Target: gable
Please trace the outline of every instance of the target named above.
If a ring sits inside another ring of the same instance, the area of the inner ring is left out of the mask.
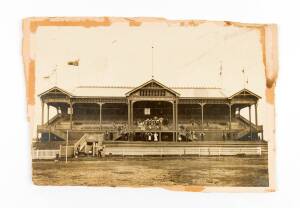
[[[126,96],[132,96],[151,97],[162,97],[179,96],[179,93],[178,93],[171,89],[165,86],[157,81],[153,79],[149,81],[136,88],[135,88],[127,93],[126,92]]]
[[[235,99],[242,98],[257,99],[258,99],[262,98],[258,95],[254,93],[249,90],[245,89],[242,90],[236,93],[229,97],[229,99],[230,99],[237,98]]]
[[[46,97],[57,98],[67,98],[72,97],[72,94],[68,92],[57,87],[54,87],[38,95],[42,98]]]

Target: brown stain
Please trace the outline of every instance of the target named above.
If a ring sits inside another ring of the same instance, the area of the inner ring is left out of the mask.
[[[260,42],[262,50],[262,60],[265,67],[265,72],[267,75],[266,69],[267,71],[266,58],[266,45],[264,44],[266,44],[265,40],[266,42],[265,37],[265,27],[261,27],[260,29],[259,27],[260,35]],[[268,83],[267,86],[268,88]],[[267,76],[266,77],[267,79]]]
[[[260,42],[262,49],[263,63],[266,69],[266,56],[265,51],[266,53],[265,46],[265,27],[268,25],[262,24],[255,24],[243,23],[228,21],[223,21],[223,25],[226,27],[234,26],[235,27],[251,29],[255,29],[259,31],[260,33]]]
[[[191,26],[198,26],[199,24],[199,22],[198,21],[190,20],[192,21],[188,21],[188,25]]]
[[[30,20],[28,19],[24,19],[23,22],[23,34],[24,32],[22,48],[23,57],[24,71],[25,77],[26,91],[26,95],[28,107],[27,109],[28,113],[29,114],[29,107],[34,105],[35,103],[35,96],[34,98],[35,90],[35,78],[36,80],[35,73],[35,63],[34,59],[30,56]],[[30,115],[29,115],[28,116],[28,120],[30,119]]]
[[[34,60],[30,60],[28,64],[27,79],[27,100],[29,105],[34,105],[35,103],[34,94],[35,96],[35,62]]]
[[[228,21],[224,21],[223,24],[226,27],[232,26],[241,28],[254,29],[258,30],[260,33],[260,42],[262,50],[262,60],[266,70],[266,56],[265,39],[265,27],[268,25],[264,24],[255,24],[243,23]]]
[[[277,58],[278,60],[277,54],[272,54],[270,53],[276,53],[273,51],[277,50],[277,27],[273,25],[259,24],[251,24],[235,22],[228,21],[224,21],[224,26],[233,26],[242,28],[255,29],[259,31],[260,35],[260,39],[259,39],[261,47],[262,55],[262,61],[265,69],[266,89],[266,99],[268,103],[273,104],[274,104],[275,96],[275,85],[277,78],[278,73],[277,62]],[[266,28],[268,27],[272,27],[272,31],[274,40],[269,40],[271,39],[266,40]],[[268,51],[266,47],[266,41],[272,41],[273,46],[272,51]],[[267,56],[268,54],[268,60],[272,59],[273,64],[274,65],[270,66],[267,64]]]
[[[183,191],[196,192],[201,192],[205,190],[205,188],[201,186],[189,186],[185,187],[185,190]]]
[[[275,84],[271,86],[273,87],[267,87],[265,90],[266,97],[266,101],[271,104],[274,104],[275,100],[275,85]]]
[[[143,22],[136,19],[131,19],[127,18],[125,19],[129,21],[129,26],[133,27],[137,27],[141,26],[142,23]]]
[[[162,188],[172,191],[180,191],[195,192],[202,192],[206,189],[202,186],[195,186],[193,185],[189,186],[185,186],[175,185],[173,186],[163,186]]]
[[[231,26],[232,24],[232,22],[228,21],[224,21],[224,26]]]
[[[277,42],[277,26],[275,25],[269,25],[262,28],[264,29],[261,33],[261,43],[264,43],[262,47],[263,53],[263,61],[265,65],[266,87],[266,101],[271,104],[275,104],[275,90],[276,82],[278,74],[278,56],[277,49],[278,51]],[[268,33],[265,33],[267,29]],[[268,48],[266,45],[268,42]]]
[[[264,190],[267,192],[273,192],[277,191],[273,188],[268,188]]]
[[[29,73],[34,72],[34,63],[33,58],[30,57],[29,40],[30,32],[35,33],[40,26],[77,26],[89,28],[92,27],[103,26],[107,27],[112,25],[113,22],[124,22],[129,21],[129,26],[137,27],[141,26],[143,22],[160,23],[176,24],[183,27],[195,27],[208,21],[202,20],[168,20],[164,18],[140,17],[130,18],[114,17],[108,18],[110,17],[71,18],[73,17],[64,18],[62,17],[53,17],[51,18],[29,18],[24,20],[23,23],[24,38],[23,39],[23,56],[25,68],[25,72],[28,82],[34,81],[35,77]],[[272,52],[266,50],[266,41],[271,41],[266,39],[266,27],[271,26],[264,24],[255,24],[243,23],[228,21],[209,21],[212,23],[218,24],[222,24],[226,27],[232,26],[236,27],[252,29],[257,29],[260,33],[260,42],[262,53],[262,61],[265,67],[266,85],[267,89],[266,90],[267,101],[272,104],[274,103],[274,85],[276,81],[277,77],[277,65],[272,68],[267,66],[267,61],[266,52],[268,55]],[[28,91],[28,98],[29,104],[34,103],[34,99],[31,97],[31,90],[34,90],[34,84],[30,83],[31,88]],[[277,34],[277,29],[275,26],[272,31]],[[274,62],[277,57],[275,54],[275,57],[272,57]],[[28,65],[32,68],[26,66]]]
[[[68,19],[65,20],[61,18],[55,18],[35,19],[31,19],[30,22],[30,31],[33,33],[35,33],[40,26],[77,26],[89,28],[91,27],[106,26],[104,27],[111,26],[112,22],[111,21],[108,17],[104,17],[102,18],[94,18],[88,19],[90,18],[84,18],[76,20]]]
[[[200,25],[201,24],[205,23],[207,21],[197,20],[180,20],[179,23],[180,26],[185,27],[196,27]],[[174,20],[165,20],[168,21],[173,22],[175,23],[179,21]]]

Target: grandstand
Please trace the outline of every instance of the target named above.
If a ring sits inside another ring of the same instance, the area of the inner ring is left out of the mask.
[[[194,144],[198,145],[202,142],[222,141],[239,142],[263,141],[263,127],[258,125],[257,110],[257,103],[261,97],[247,89],[243,89],[233,94],[228,95],[220,88],[175,87],[171,89],[156,80],[152,79],[137,87],[102,87],[94,86],[78,87],[70,92],[55,86],[39,95],[42,104],[41,123],[37,128],[38,141],[34,147],[38,149],[57,148],[65,143],[68,136],[69,145],[74,145],[85,138],[90,138],[94,135],[101,135],[101,144],[113,145],[114,143],[119,144],[134,145],[142,142],[146,145],[155,143],[164,145],[172,143],[179,145]],[[249,108],[249,118],[244,118],[239,112],[245,108]],[[49,107],[56,109],[56,115],[50,118],[49,113]],[[85,145],[91,145],[100,144],[99,139],[92,142],[86,142]],[[250,118],[254,109],[255,119]],[[48,108],[45,113],[45,104]]]

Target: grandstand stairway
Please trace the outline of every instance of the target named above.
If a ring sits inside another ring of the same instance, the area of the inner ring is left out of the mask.
[[[80,152],[78,153],[83,153],[88,154],[89,150],[92,148],[90,144],[97,145],[94,147],[98,147],[101,146],[104,138],[104,134],[103,134],[85,133],[74,145],[74,150]]]

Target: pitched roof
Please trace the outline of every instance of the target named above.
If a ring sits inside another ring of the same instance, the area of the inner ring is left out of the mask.
[[[259,99],[262,98],[260,96],[245,88],[235,93],[229,97],[228,98],[230,99],[240,94],[246,93],[251,95]]]
[[[182,98],[219,98],[223,99],[227,98],[231,99],[236,96],[245,92],[260,99],[261,97],[247,89],[243,89],[233,94],[232,93],[228,93],[223,89],[219,88],[207,87],[174,87],[170,88],[165,86],[159,82],[152,79],[147,82],[143,84],[138,87],[120,86],[80,86],[74,89],[71,93],[60,88],[55,86],[48,90],[38,95],[41,96],[55,90],[57,90],[61,92],[66,94],[71,97],[124,97],[141,88],[152,82],[154,82],[160,86],[181,97]]]
[[[227,96],[224,90],[220,88],[194,88],[190,87],[192,88],[174,88],[176,91],[180,93],[181,97],[191,97],[208,98],[226,98]]]
[[[99,86],[80,86],[82,87],[77,87],[73,92],[74,96],[85,97],[123,97],[127,94],[135,90],[137,88],[131,87],[119,87]],[[195,97],[208,98],[226,98],[227,96],[223,89],[217,88],[213,88],[181,87],[175,87],[171,89],[174,90],[178,93],[176,94],[180,94],[180,97],[185,98],[191,97],[191,98]]]
[[[172,89],[166,86],[154,79],[152,79],[143,84],[135,88],[134,88],[128,92],[126,93],[126,97],[127,96],[136,91],[146,86],[151,83],[154,83],[163,88],[173,93],[174,94],[179,96],[180,94]]]
[[[81,86],[74,89],[73,92],[74,95],[80,97],[125,97],[125,94],[129,91],[133,89],[133,87],[122,87],[104,86]]]
[[[60,88],[56,86],[53,87],[44,92],[39,94],[38,96],[40,96],[40,97],[52,91],[56,90],[68,95],[68,96],[72,97],[73,95],[67,91]]]

